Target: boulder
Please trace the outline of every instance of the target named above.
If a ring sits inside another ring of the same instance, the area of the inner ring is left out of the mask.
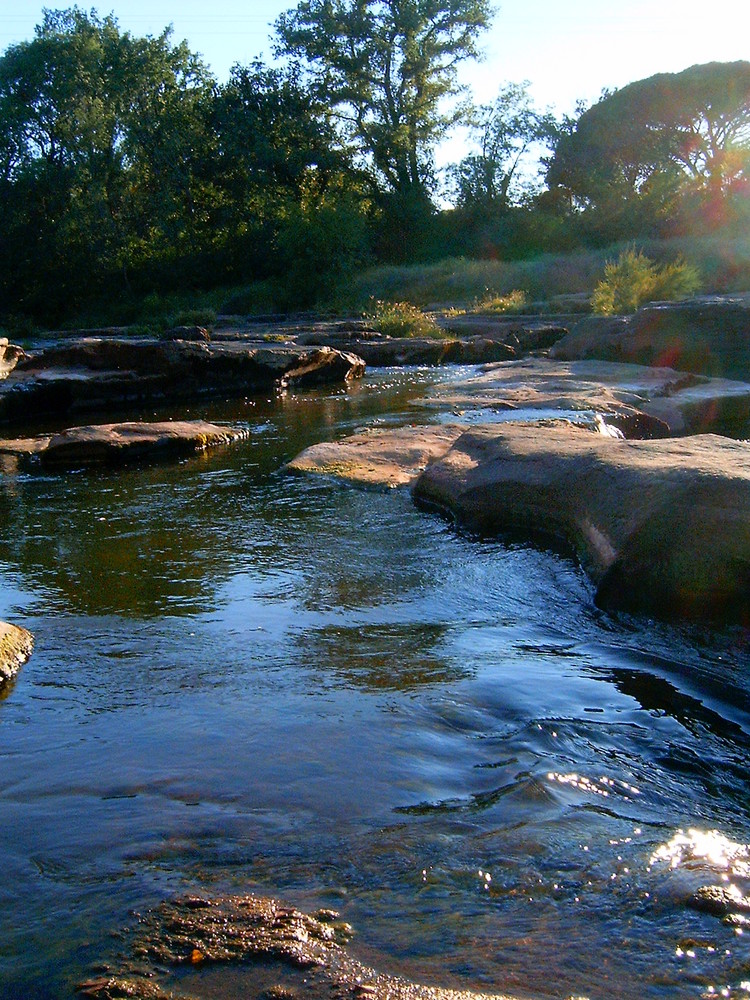
[[[33,637],[28,631],[20,627],[0,621],[0,687],[13,678],[23,664],[30,657],[33,647]]]
[[[13,370],[19,362],[27,357],[23,349],[15,345],[10,344],[7,338],[0,338],[0,379],[5,379]]]
[[[469,529],[484,534],[508,533],[559,540],[574,551],[597,585],[596,601],[603,607],[669,617],[710,618],[750,624],[750,444],[711,435],[665,440],[615,440],[574,425],[512,424],[476,427],[462,435],[444,457],[430,464],[414,483],[416,501],[448,512]]]
[[[0,441],[0,455],[14,456],[23,464],[31,460],[40,461],[43,467],[52,469],[79,468],[93,465],[116,464],[146,459],[176,457],[198,453],[208,448],[231,443],[247,436],[246,430],[221,426],[201,421],[169,421],[165,422],[134,422],[74,427],[57,434],[27,439]]]
[[[20,363],[0,385],[0,422],[21,422],[41,416],[65,416],[81,412],[140,406],[145,404],[183,402],[209,395],[239,396],[283,385],[287,386],[346,382],[362,375],[365,365],[359,357],[325,348],[306,348],[294,345],[273,345],[245,342],[224,342],[217,344],[183,340],[167,341],[101,338],[86,338],[52,346]]]
[[[589,317],[572,326],[569,335],[558,342],[551,350],[551,355],[562,360],[592,358],[666,367],[722,378],[750,380],[750,295],[704,297],[678,302],[652,303],[639,309],[632,317],[622,318]]]

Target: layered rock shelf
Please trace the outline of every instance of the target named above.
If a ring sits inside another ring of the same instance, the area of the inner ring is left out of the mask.
[[[0,440],[0,458],[4,458],[6,466],[13,461],[20,465],[31,465],[38,461],[45,469],[61,469],[78,468],[96,465],[116,465],[139,460],[159,458],[172,458],[198,453],[210,448],[231,443],[247,436],[245,429],[220,426],[203,421],[165,421],[161,422],[130,422],[73,427],[56,434],[22,439]]]
[[[359,357],[327,347],[309,348],[297,345],[236,342],[209,344],[202,341],[100,338],[86,338],[52,346],[19,359],[0,384],[0,422],[26,423],[30,416],[66,416],[82,412],[141,406],[145,404],[185,402],[208,395],[240,396],[276,386],[284,388],[305,388],[319,385],[345,383],[362,375],[366,366]]]
[[[421,428],[371,431],[335,444],[310,448],[292,463],[293,469],[331,473],[357,484],[411,485],[417,502],[447,513],[472,532],[561,542],[578,558],[596,585],[596,600],[601,606],[669,617],[705,618],[750,622],[750,444],[712,435],[663,440],[629,440],[615,438],[564,422],[480,425],[461,433],[460,428]],[[426,460],[424,471],[414,467]]]

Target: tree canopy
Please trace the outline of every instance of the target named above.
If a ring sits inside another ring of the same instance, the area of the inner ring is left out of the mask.
[[[451,172],[458,208],[469,209],[504,211],[528,189],[530,182],[528,177],[521,182],[519,177],[525,156],[533,146],[548,145],[556,139],[558,130],[556,119],[550,112],[536,110],[528,91],[529,83],[504,83],[494,103],[480,107],[473,131],[480,150],[464,158]]]
[[[404,195],[410,192],[423,195],[430,186],[433,146],[465,113],[466,108],[456,101],[448,107],[445,99],[460,96],[456,69],[462,61],[478,57],[477,39],[489,23],[490,0],[301,0],[297,7],[276,20],[277,52],[306,61],[315,94],[335,111],[343,138],[351,145],[375,187]]]
[[[750,62],[696,64],[680,73],[658,74],[604,95],[599,102],[584,112],[558,143],[547,177],[550,187],[564,192],[577,208],[590,208],[615,216],[626,208],[640,207],[639,224],[650,214],[655,219],[671,217],[683,195],[715,213],[724,199],[747,189],[750,179]]]

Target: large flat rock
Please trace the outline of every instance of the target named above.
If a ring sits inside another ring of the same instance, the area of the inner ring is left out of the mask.
[[[33,637],[28,631],[20,627],[0,621],[0,687],[12,678],[31,654],[33,647]]]
[[[0,440],[0,456],[14,457],[22,464],[37,460],[46,468],[63,469],[105,464],[118,464],[145,459],[177,457],[197,453],[216,446],[229,444],[246,436],[246,430],[216,425],[202,421],[167,421],[163,422],[130,422],[73,427],[57,434],[25,439]]]
[[[510,533],[528,538],[548,538],[563,542],[575,552],[597,586],[597,601],[603,606],[669,617],[712,618],[750,623],[750,444],[710,435],[664,440],[616,440],[573,425],[508,424],[500,426],[479,426],[463,434],[444,457],[429,465],[414,484],[415,499],[446,511],[470,529],[485,534]]]
[[[288,344],[274,345],[244,342],[208,343],[197,341],[160,341],[149,339],[85,338],[53,346],[20,361],[0,384],[0,421],[21,423],[45,415],[64,416],[81,412],[140,406],[149,403],[183,402],[209,395],[240,396],[272,387],[293,388],[343,383],[363,375],[365,363],[356,356],[327,347],[307,348]]]
[[[392,429],[370,429],[342,440],[317,444],[306,449],[286,466],[288,472],[309,472],[334,476],[358,485],[396,487],[411,484],[429,463],[444,455],[464,430],[461,426],[421,426]]]
[[[750,422],[750,383],[711,378],[662,367],[653,367],[612,361],[529,358],[521,361],[486,366],[479,374],[444,383],[434,388],[423,404],[439,408],[450,407],[456,414],[475,414],[480,421],[487,418],[484,414],[509,411],[508,418],[528,419],[557,416],[592,426],[600,420],[630,439],[711,432],[738,433]]]

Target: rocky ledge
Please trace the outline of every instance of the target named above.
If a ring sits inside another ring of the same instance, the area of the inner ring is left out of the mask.
[[[229,444],[247,436],[245,429],[225,427],[197,420],[193,421],[132,422],[72,427],[57,434],[24,439],[0,440],[0,457],[7,472],[12,464],[23,465],[38,463],[49,469],[77,468],[107,464],[114,465],[145,459],[178,457],[198,453],[212,447]]]
[[[453,412],[468,419],[489,420],[493,414],[505,413],[508,418],[532,419],[547,416],[563,417],[588,426],[602,425],[629,438],[654,438],[697,433],[715,432],[733,434],[746,428],[750,419],[750,384],[726,379],[712,378],[666,368],[595,360],[569,361],[540,358],[529,358],[522,361],[485,366],[478,374],[442,383],[421,403],[435,409],[450,407]]]
[[[715,377],[735,379],[750,379],[750,295],[729,295],[725,296],[707,296],[679,302],[652,303],[639,309],[632,317],[588,317],[570,325],[569,333],[552,347],[551,355],[562,360],[591,358],[648,365],[665,366]]]
[[[14,366],[0,382],[0,422],[21,422],[41,416],[64,416],[80,412],[139,406],[151,403],[183,402],[208,395],[239,396],[273,387],[298,388],[345,382],[363,375],[365,364],[359,357],[329,348],[242,342],[210,343],[188,340],[82,338],[15,359]]]
[[[28,631],[22,628],[0,621],[0,687],[13,678],[23,664],[30,657],[33,647],[33,637]]]
[[[326,465],[314,447],[294,461],[295,468],[333,472],[354,482],[375,482],[380,469],[386,486],[396,482],[395,467],[402,470],[401,482],[410,482],[417,502],[446,513],[473,532],[562,542],[580,561],[596,585],[596,602],[603,607],[666,617],[681,617],[750,623],[750,444],[712,435],[656,440],[625,440],[559,421],[479,425],[471,429],[441,428],[431,440],[431,452],[416,452],[429,459],[423,471],[416,470],[412,434],[420,441],[430,437],[430,428],[381,431],[342,441],[329,452]]]
[[[497,316],[464,315],[455,317],[437,315],[436,320],[442,334],[434,337],[407,337],[395,338],[383,335],[371,329],[365,321],[347,321],[336,323],[316,323],[301,330],[284,328],[300,345],[318,345],[353,352],[372,367],[415,365],[476,364],[515,360],[532,352],[548,348],[566,335],[569,331],[558,323],[532,317],[522,319]]]
[[[487,995],[419,985],[400,978],[379,973],[353,958],[345,946],[352,929],[339,921],[336,913],[327,909],[312,916],[271,899],[251,895],[214,898],[190,897],[167,902],[142,917],[134,936],[135,967],[120,974],[100,976],[78,985],[79,995],[100,1000],[128,997],[138,1000],[163,1000],[184,997],[153,981],[154,971],[166,967],[200,968],[217,963],[244,963],[248,987],[244,995],[315,1000],[326,998],[361,1000],[489,1000]],[[183,974],[178,981],[181,989],[190,988],[190,980]],[[493,1000],[509,1000],[496,995]]]

